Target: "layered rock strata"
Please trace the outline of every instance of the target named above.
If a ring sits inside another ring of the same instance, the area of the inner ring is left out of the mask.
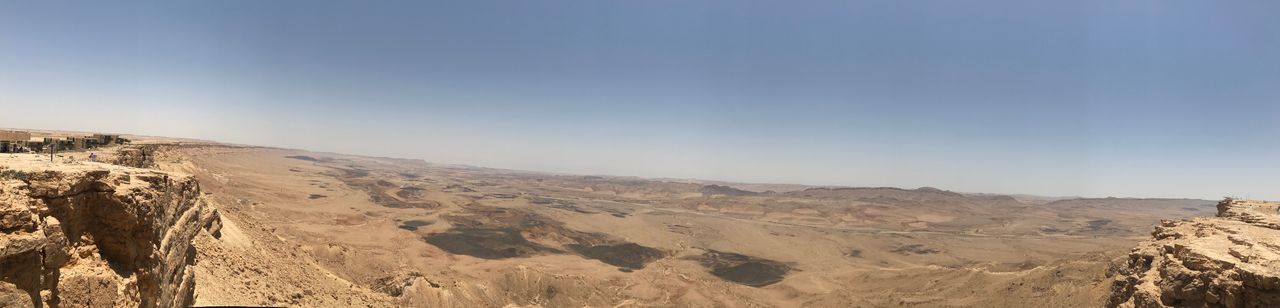
[[[1153,239],[1142,243],[1132,251],[1125,264],[1117,269],[1108,307],[1280,307],[1280,202],[1271,202],[1227,199],[1218,204],[1218,215],[1178,221],[1165,221],[1153,231]]]
[[[192,240],[203,225],[210,225],[201,218],[216,219],[207,214],[198,183],[190,176],[95,163],[15,161],[8,157],[0,163],[0,263],[0,307],[182,307],[192,304],[194,251]]]

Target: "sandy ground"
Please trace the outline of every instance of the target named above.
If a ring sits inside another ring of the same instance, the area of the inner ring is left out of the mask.
[[[813,189],[785,185],[786,192],[762,193],[733,187],[681,181],[543,174],[289,150],[192,143],[165,149],[156,168],[194,174],[226,223],[221,236],[197,238],[197,305],[380,306],[518,306],[707,307],[1042,306],[1073,307],[1101,305],[1106,294],[1107,270],[1113,258],[1123,255],[1161,219],[1213,214],[1213,202],[1204,200],[1074,199],[1025,203],[1009,196],[962,194],[932,189],[907,190],[891,188]]]

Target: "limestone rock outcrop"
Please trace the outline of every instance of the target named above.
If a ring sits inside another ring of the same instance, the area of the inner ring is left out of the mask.
[[[1165,221],[1152,232],[1154,239],[1142,243],[1129,254],[1126,264],[1117,269],[1108,303],[1112,307],[1280,307],[1280,202],[1271,202],[1227,199],[1219,203],[1217,217],[1202,217],[1178,221]]]
[[[139,168],[147,168],[154,167],[157,157],[160,153],[161,146],[152,144],[137,145],[127,146],[119,149],[111,161],[113,164]]]
[[[191,305],[193,298],[193,272],[191,268],[195,255],[192,240],[201,229],[201,219],[206,207],[197,182],[190,176],[95,163],[40,163],[7,159],[0,164],[8,176],[0,177],[0,307],[181,307]]]

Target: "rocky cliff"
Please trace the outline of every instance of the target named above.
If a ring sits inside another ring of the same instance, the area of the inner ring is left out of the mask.
[[[1218,204],[1218,217],[1203,217],[1178,221],[1165,221],[1152,232],[1154,239],[1142,243],[1132,251],[1124,265],[1117,269],[1108,307],[1280,307],[1280,202],[1270,202],[1226,199]]]
[[[200,221],[206,210],[197,182],[190,176],[95,163],[61,161],[56,163],[8,156],[0,162],[0,227],[0,307],[178,307],[191,305],[193,293],[192,261],[195,255],[191,240],[207,222]]]

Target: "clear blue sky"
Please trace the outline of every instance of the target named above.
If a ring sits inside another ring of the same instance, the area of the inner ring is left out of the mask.
[[[200,138],[232,142],[543,171],[858,186],[931,186],[960,191],[1057,195],[1199,197],[1234,195],[1280,199],[1280,5],[1274,1],[587,1],[184,1],[125,2],[0,1],[0,127],[104,131]]]

